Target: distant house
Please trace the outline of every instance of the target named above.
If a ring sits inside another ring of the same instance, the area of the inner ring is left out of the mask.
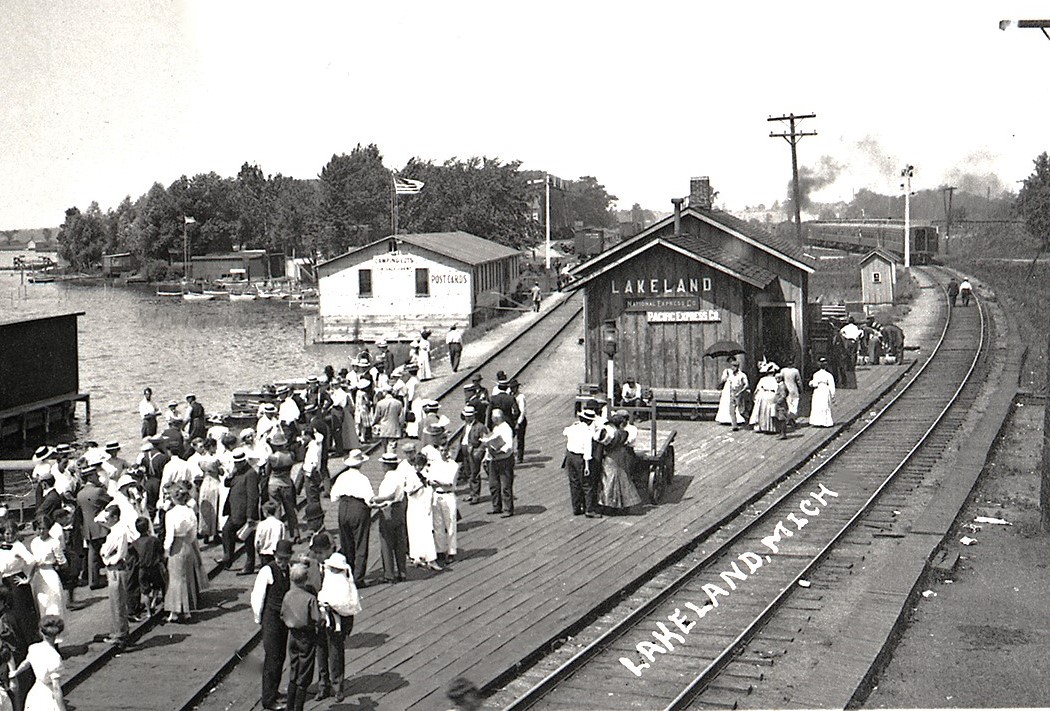
[[[102,255],[102,270],[103,276],[110,277],[117,277],[134,272],[137,269],[136,262],[131,252],[121,252],[123,253],[106,254]]]
[[[47,261],[58,263],[58,244],[57,240],[58,228],[35,228],[33,229],[7,230],[0,231],[0,269],[6,269],[17,268],[17,262],[28,264],[43,264]]]
[[[190,278],[198,280],[211,281],[222,278],[228,278],[232,275],[239,280],[243,278],[249,281],[264,280],[270,277],[267,255],[266,250],[242,250],[233,252],[192,256],[190,260]]]
[[[498,307],[502,298],[516,287],[519,276],[519,251],[466,232],[457,232],[401,234],[384,238],[318,265],[320,340],[327,342],[371,341],[389,337],[408,338],[423,328],[444,329],[456,322],[461,327],[474,325]]]

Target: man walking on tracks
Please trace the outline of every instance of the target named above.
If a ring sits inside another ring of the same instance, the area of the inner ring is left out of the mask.
[[[457,324],[453,323],[449,329],[445,337],[451,368],[453,372],[457,372],[459,366],[463,348],[462,344],[463,332],[459,330]]]
[[[947,286],[947,294],[950,300],[951,307],[956,307],[956,301],[960,291],[960,286],[956,279],[952,276]]]
[[[964,278],[959,287],[959,294],[962,300],[962,306],[966,307],[969,306],[972,293],[972,286],[968,279]]]

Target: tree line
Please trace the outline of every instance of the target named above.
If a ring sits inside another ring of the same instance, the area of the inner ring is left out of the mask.
[[[375,144],[357,145],[350,153],[333,155],[315,180],[265,174],[258,165],[244,163],[236,176],[229,179],[212,172],[180,177],[168,186],[156,182],[136,200],[128,196],[116,207],[103,212],[96,201],[83,210],[69,207],[58,235],[60,257],[81,271],[96,268],[104,254],[131,252],[142,265],[146,276],[154,279],[171,277],[173,262],[182,262],[184,231],[191,255],[243,249],[265,249],[268,253],[326,259],[393,233],[393,175]],[[476,157],[464,160],[454,158],[441,162],[412,157],[397,175],[425,182],[421,194],[397,196],[399,232],[465,231],[517,248],[537,243],[543,233],[543,185],[534,172],[522,171],[520,162]],[[617,221],[611,207],[616,200],[594,177],[585,176],[551,192],[552,226],[576,224],[611,226]]]

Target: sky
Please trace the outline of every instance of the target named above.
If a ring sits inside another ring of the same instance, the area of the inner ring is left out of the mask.
[[[968,174],[995,173],[1008,190],[1030,173],[1034,157],[1050,147],[1046,71],[1050,64],[1050,41],[1037,29],[998,29],[999,20],[1050,16],[1046,3],[1024,2],[708,2],[471,1],[317,2],[4,0],[0,26],[0,229],[58,226],[66,208],[98,201],[104,210],[159,183],[211,170],[232,177],[247,160],[270,174],[314,178],[333,154],[349,152],[356,144],[377,143],[389,168],[399,168],[411,158],[498,157],[569,179],[593,174],[620,203],[668,211],[671,198],[687,194],[690,176],[710,175],[720,206],[733,210],[785,198],[790,177],[790,146],[769,132],[784,130],[768,116],[816,113],[799,128],[819,133],[798,142],[800,166],[830,169],[828,185],[812,196],[819,200],[849,199],[860,188],[897,192],[901,167],[915,165],[914,189],[934,188]]]

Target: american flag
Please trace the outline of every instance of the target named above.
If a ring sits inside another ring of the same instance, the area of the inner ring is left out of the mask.
[[[401,177],[395,175],[393,178],[394,186],[396,195],[411,195],[418,194],[424,186],[424,182],[420,181]]]

